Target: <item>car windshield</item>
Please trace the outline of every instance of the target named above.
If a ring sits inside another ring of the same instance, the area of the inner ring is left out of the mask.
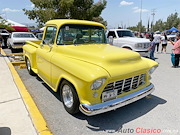
[[[118,36],[121,37],[134,37],[134,34],[130,31],[125,30],[127,31],[124,30],[124,32],[122,29],[121,31],[117,31]]]
[[[22,33],[24,34],[20,33],[13,34],[13,37],[16,38],[34,38],[34,35],[29,33]]]
[[[65,45],[80,44],[84,44],[101,43],[106,43],[106,39],[103,27],[96,26],[84,25],[65,25],[63,26],[62,26],[58,34],[57,40],[57,44],[60,45]]]

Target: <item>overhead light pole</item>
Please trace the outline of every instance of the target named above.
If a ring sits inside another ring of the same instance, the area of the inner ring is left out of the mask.
[[[141,0],[140,9],[140,21],[139,25],[140,23],[139,28],[139,33],[141,33],[142,21],[142,0]]]
[[[152,32],[154,32],[154,18],[155,14],[156,10],[155,12],[156,9],[152,9],[152,14],[151,15],[153,16],[152,23]]]

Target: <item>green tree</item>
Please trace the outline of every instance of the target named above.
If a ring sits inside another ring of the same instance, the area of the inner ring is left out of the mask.
[[[134,31],[140,32],[141,33],[146,31],[145,25],[144,27],[142,24],[142,20],[140,23],[139,21],[137,25],[133,27],[130,27],[128,28]]]
[[[8,25],[7,22],[1,15],[0,17],[0,29],[5,29],[10,31],[14,31],[14,28],[10,27],[11,26],[10,22]]]
[[[135,26],[130,27],[126,28],[129,29],[133,31],[139,31],[137,27]]]
[[[163,20],[159,19],[160,20],[156,21],[155,25],[153,25],[154,31],[162,31],[167,30],[174,26],[174,27],[178,28],[178,25],[180,25],[180,18],[178,17],[178,13],[177,12],[173,14],[171,14],[168,16],[166,21],[164,23]]]
[[[142,25],[142,21],[140,21],[137,26],[137,28],[140,30],[137,30],[141,33],[146,31],[146,30],[145,26]]]
[[[168,29],[169,29],[174,26],[175,27],[177,28],[180,23],[180,17],[179,19],[178,14],[176,11],[176,13],[169,15],[165,24],[165,28]]]
[[[30,0],[34,5],[35,7],[31,10],[23,9],[23,10],[28,17],[28,18],[32,20],[36,20],[37,23],[41,25],[48,21],[48,20],[55,19],[73,19],[92,20],[96,20],[94,21],[100,20],[101,23],[106,24],[106,23],[100,16],[103,10],[105,9],[107,1],[105,0],[100,0],[96,3],[94,3],[94,0]]]
[[[165,22],[164,24],[163,20],[159,19],[160,20],[156,21],[154,27],[153,25],[154,31],[164,31],[165,29]]]
[[[180,18],[177,16],[179,16],[177,12],[173,14],[171,14],[168,16],[166,21],[165,22],[161,19],[157,20],[154,25],[153,25],[152,21],[150,25],[150,21],[148,19],[147,31],[151,31],[151,32],[158,31],[162,31],[167,30],[174,26],[174,27],[179,28],[180,28]],[[140,22],[138,22],[137,26],[130,27],[128,28],[134,31],[138,31],[139,33],[139,29],[142,33],[143,32],[145,31],[145,27],[141,25],[143,24]],[[151,25],[151,30],[149,28]]]

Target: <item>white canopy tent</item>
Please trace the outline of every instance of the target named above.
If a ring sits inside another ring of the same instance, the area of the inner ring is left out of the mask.
[[[43,32],[45,28],[46,27],[41,27],[43,28],[38,29]]]
[[[26,27],[25,25],[18,23],[9,19],[5,20],[7,21],[6,24],[11,24],[11,26],[15,26]]]

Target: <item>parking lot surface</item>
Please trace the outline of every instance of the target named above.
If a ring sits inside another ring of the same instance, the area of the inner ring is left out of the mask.
[[[136,135],[143,134],[178,135],[180,134],[180,114],[179,116],[180,109],[179,105],[180,101],[180,87],[179,83],[180,77],[180,68],[171,68],[171,63],[170,56],[172,45],[168,44],[167,53],[155,53],[156,60],[159,64],[159,66],[154,73],[152,77],[152,82],[155,86],[155,91],[149,96],[136,102],[113,111],[98,115],[89,117],[79,113],[73,116],[67,113],[64,109],[63,104],[59,101],[59,96],[50,89],[41,79],[36,76],[30,76],[26,69],[18,69],[18,67],[15,67],[27,89],[33,98],[40,111],[44,117],[47,123],[50,130],[52,131],[53,135],[59,135],[63,134],[70,135],[94,135],[117,134],[130,135],[128,134]]]

